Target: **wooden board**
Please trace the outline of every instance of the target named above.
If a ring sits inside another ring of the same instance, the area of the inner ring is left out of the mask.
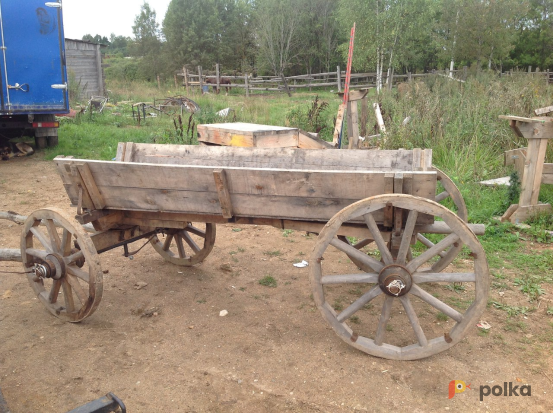
[[[299,139],[297,128],[293,128],[265,125],[261,125],[236,122],[238,123],[231,123],[207,124],[198,125],[197,129],[199,136],[198,140],[202,142],[226,146],[249,147],[298,147]]]
[[[226,184],[234,217],[250,217],[325,221],[346,206],[361,199],[385,193],[385,172],[380,171],[338,170],[292,170],[268,168],[225,167]],[[213,176],[214,167],[199,165],[159,165],[155,164],[80,160],[57,157],[55,161],[67,192],[73,204],[78,204],[78,185],[82,182],[71,171],[78,166],[86,164],[107,209],[137,211],[149,211],[221,215],[223,210],[220,201],[220,194]],[[436,188],[436,172],[413,172],[412,189],[413,195],[434,199]],[[369,151],[348,151],[349,154]],[[328,153],[341,151],[324,151]],[[301,151],[308,154],[312,151]]]
[[[330,170],[353,171],[425,171],[432,163],[432,153],[431,149],[399,150],[367,150],[357,151],[321,150],[315,149],[307,151],[302,149],[284,148],[246,148],[230,147],[183,145],[144,144],[128,142],[119,144],[116,161],[122,161],[158,164],[211,166],[217,168],[237,167],[252,168],[273,168],[291,170]]]

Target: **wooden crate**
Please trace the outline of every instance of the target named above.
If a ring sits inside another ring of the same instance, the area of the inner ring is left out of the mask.
[[[200,143],[211,145],[246,147],[273,148],[279,147],[284,148],[321,149],[333,148],[332,145],[322,140],[296,128],[285,127],[236,122],[234,123],[202,124],[197,127]]]

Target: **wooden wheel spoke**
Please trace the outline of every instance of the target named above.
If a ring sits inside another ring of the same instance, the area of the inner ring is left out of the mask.
[[[27,248],[25,251],[27,255],[42,259],[45,259],[48,254],[48,251],[41,250],[33,248]]]
[[[176,243],[179,256],[179,258],[185,258],[186,256],[182,239],[182,237],[178,235],[175,238]]]
[[[383,260],[386,265],[389,265],[393,263],[393,259],[386,242],[383,238],[381,233],[376,223],[372,214],[368,213],[363,217],[368,228],[371,233],[374,240],[379,250]]]
[[[184,240],[190,247],[194,252],[194,253],[198,253],[201,249],[192,238],[186,231],[181,231],[180,230],[179,235],[181,235]]]
[[[420,346],[424,347],[428,345],[428,341],[421,327],[417,316],[408,295],[404,295],[399,298],[403,306],[420,345]]]
[[[64,228],[63,231],[60,251],[61,249],[61,254],[66,257],[66,256],[70,255],[71,251],[72,245],[71,246],[72,235],[68,230]]]
[[[354,244],[352,244],[353,247],[357,249],[360,249],[373,242],[375,240],[373,240],[369,238],[365,238]]]
[[[39,228],[35,226],[30,228],[30,231],[37,239],[49,253],[53,253],[56,251],[54,251],[52,246],[49,241],[44,234]]]
[[[352,246],[334,237],[330,242],[330,244],[350,256],[353,257],[371,268],[376,272],[380,272],[380,271],[384,266],[382,263],[362,252],[358,250]]]
[[[53,280],[53,283],[49,293],[48,302],[53,304],[56,303],[59,295],[60,290],[62,286],[62,281],[60,280]]]
[[[448,191],[444,190],[444,191],[437,195],[434,201],[439,203],[445,199],[449,197],[450,197],[450,195]]]
[[[52,219],[47,219],[43,221],[46,227],[48,235],[50,240],[50,244],[54,250],[56,252],[61,253],[61,240],[57,231],[56,225]]]
[[[438,299],[419,287],[414,283],[411,288],[410,293],[420,298],[428,304],[437,309],[449,317],[458,322],[461,322],[463,318],[463,315],[443,302]]]
[[[417,240],[418,240],[424,245],[429,248],[433,247],[435,244],[427,238],[421,234],[419,232],[417,235]],[[442,251],[438,253],[439,256],[443,258],[446,256],[446,252],[444,251]]]
[[[162,246],[163,251],[168,251],[171,245],[171,243],[173,239],[174,235],[172,234],[167,234],[166,238],[163,244],[163,248]]]
[[[376,345],[380,346],[382,345],[386,326],[390,317],[392,307],[394,298],[390,296],[387,296],[384,302],[379,320],[375,337],[374,341]]]
[[[90,278],[89,273],[79,268],[75,265],[69,265],[66,267],[66,271],[70,274],[88,283],[90,282]]]
[[[353,274],[331,275],[323,276],[321,279],[321,284],[325,285],[332,284],[355,283],[371,283],[373,284],[378,282],[378,274],[374,273],[366,273],[362,274]]]
[[[407,267],[408,271],[412,273],[416,271],[421,265],[429,260],[440,252],[446,249],[452,245],[459,240],[459,235],[452,233],[420,255],[408,263]]]
[[[340,322],[343,322],[351,316],[356,312],[360,310],[364,305],[368,303],[382,293],[382,291],[378,285],[376,285],[366,293],[359,298],[355,301],[338,315],[336,319]]]
[[[83,289],[77,278],[78,277],[72,276],[74,275],[67,274],[66,277],[67,281],[71,286],[73,290],[77,296],[81,304],[82,305],[86,304],[88,300],[88,295]]]
[[[70,313],[75,312],[75,305],[73,296],[72,292],[72,288],[66,278],[62,283],[63,293],[66,306],[66,310]]]
[[[84,258],[84,255],[82,251],[80,250],[64,258],[65,264],[67,265],[72,264],[76,262],[80,259]]]
[[[413,282],[417,283],[436,282],[476,282],[476,277],[475,273],[414,273],[413,276]]]
[[[418,211],[412,209],[409,213],[403,233],[397,257],[397,262],[402,265],[405,264],[407,255],[410,249],[410,245],[418,215]]]
[[[184,227],[184,231],[186,231],[201,237],[204,238],[206,238],[206,232],[190,224],[185,228]]]

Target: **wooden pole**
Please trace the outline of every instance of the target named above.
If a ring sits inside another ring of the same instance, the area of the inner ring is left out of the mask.
[[[216,65],[216,93],[219,94],[220,88],[220,66],[218,62]]]
[[[199,83],[200,85],[200,94],[203,94],[203,82],[202,67],[200,66],[198,66]]]
[[[341,71],[340,66],[337,66],[337,86],[338,92],[340,92],[342,91],[341,82]]]
[[[408,82],[411,82],[412,80],[412,73],[410,72],[407,73],[407,78]]]
[[[249,74],[247,73],[245,73],[245,87],[246,97],[249,97],[249,87],[248,82],[249,82],[248,78]]]
[[[6,261],[21,262],[21,253],[19,249],[0,249],[0,261]]]
[[[161,76],[157,75],[157,78],[158,90],[162,89],[161,88],[160,81],[160,77]]]
[[[177,75],[175,73],[174,78],[174,83],[175,89],[178,89]]]
[[[366,138],[367,134],[368,112],[368,97],[366,94],[361,101],[361,116],[360,123],[361,121],[360,131],[360,135]]]
[[[189,95],[189,87],[188,74],[188,70],[183,65],[184,81],[187,95],[188,93]]]
[[[287,81],[282,71],[281,72],[280,76],[283,82],[285,90],[289,97],[291,97],[291,93],[287,83]]]

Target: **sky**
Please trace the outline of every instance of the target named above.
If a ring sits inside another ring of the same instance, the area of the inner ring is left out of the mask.
[[[73,39],[82,39],[83,35],[88,34],[105,36],[109,39],[111,34],[133,37],[132,28],[134,20],[139,13],[144,0],[62,0],[62,5],[64,25],[64,34],[66,38]],[[151,9],[156,10],[156,17],[161,29],[161,24],[165,16],[170,0],[148,0]]]

